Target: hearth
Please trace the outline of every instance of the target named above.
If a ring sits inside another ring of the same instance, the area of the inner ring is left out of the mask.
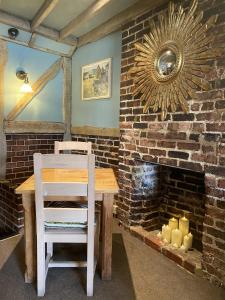
[[[167,224],[171,217],[179,218],[185,215],[190,220],[190,232],[194,235],[193,247],[202,252],[203,223],[205,215],[205,189],[204,174],[198,172],[156,164],[149,163],[141,160],[136,160],[133,169],[132,177],[133,193],[132,199],[134,203],[137,202],[132,212],[136,211],[131,225],[141,225],[145,230],[149,231],[160,230],[163,224]]]

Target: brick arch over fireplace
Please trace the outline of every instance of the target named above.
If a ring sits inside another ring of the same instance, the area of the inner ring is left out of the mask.
[[[198,91],[196,99],[189,99],[188,103],[190,110],[189,114],[184,114],[180,111],[169,115],[165,121],[160,121],[160,113],[153,113],[143,114],[143,106],[138,96],[132,97],[133,81],[128,75],[128,70],[133,66],[135,52],[133,42],[143,40],[143,35],[149,31],[149,20],[166,8],[162,7],[156,11],[150,11],[127,24],[123,27],[122,38],[121,94],[120,109],[120,119],[121,137],[119,151],[119,180],[120,190],[118,202],[118,216],[124,225],[128,227],[139,222],[140,218],[136,218],[137,214],[141,214],[142,203],[136,201],[132,179],[135,161],[138,160],[200,172],[205,174],[205,215],[203,223],[203,267],[210,280],[225,285],[225,163],[225,55],[217,60],[208,62],[212,69],[206,76],[212,85],[212,89],[206,92]],[[204,11],[205,18],[217,13],[219,17],[216,25],[212,30],[215,37],[214,47],[225,45],[225,16],[224,12],[225,2],[217,0],[212,3],[210,0],[199,0],[199,9]]]

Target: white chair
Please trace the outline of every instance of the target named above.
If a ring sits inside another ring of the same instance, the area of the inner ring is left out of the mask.
[[[54,149],[54,153],[56,154],[60,154],[61,151],[70,151],[72,150],[83,151],[88,154],[91,154],[92,152],[92,143],[90,142],[84,142],[70,141],[66,141],[58,142],[60,141],[55,141]],[[53,255],[53,243],[47,243],[47,247],[48,253],[50,253],[52,257]],[[61,201],[61,205],[59,201],[50,203],[51,206],[56,206],[63,205]],[[84,201],[84,197],[80,197],[80,201]]]
[[[92,143],[90,142],[84,142],[68,141],[58,142],[60,141],[55,141],[54,153],[57,154],[58,154],[63,150],[76,150],[87,151],[87,154],[91,154],[92,150]]]
[[[94,244],[95,234],[99,236],[99,227],[95,223],[95,190],[94,186],[95,178],[94,172],[95,168],[95,159],[94,155],[86,155],[62,154],[58,155],[52,154],[44,154],[36,153],[34,156],[35,194],[37,235],[37,292],[39,297],[45,295],[45,284],[48,268],[53,267],[87,267],[87,296],[93,296],[93,284],[96,262],[94,262]],[[87,243],[87,262],[81,262],[73,261],[65,262],[54,262],[47,250],[47,255],[45,255],[45,243]],[[51,182],[43,181],[41,173],[43,168],[74,169],[85,168],[88,172],[88,183],[61,182]],[[64,208],[44,207],[44,198],[48,196],[70,196],[85,196],[88,200],[88,204],[87,208]],[[81,229],[75,223],[83,224]],[[67,226],[75,227],[67,229]],[[58,225],[63,225],[62,227]]]

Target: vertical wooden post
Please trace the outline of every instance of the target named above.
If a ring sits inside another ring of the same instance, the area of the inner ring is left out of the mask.
[[[70,58],[64,57],[63,60],[63,69],[64,73],[63,88],[63,120],[66,126],[65,132],[64,135],[64,140],[71,140],[71,113],[72,93],[72,59]]]
[[[33,283],[36,277],[36,265],[37,261],[36,256],[36,226],[35,205],[35,195],[31,193],[25,193],[23,194],[22,195],[22,200],[24,211],[25,216],[24,217],[25,222],[24,225],[25,247],[25,262],[26,266],[25,277],[25,282],[28,283]]]
[[[109,280],[111,279],[111,275],[112,253],[112,221],[113,209],[114,195],[112,194],[103,194],[102,213],[102,241],[101,262],[101,276],[103,280]]]
[[[4,40],[0,40],[0,179],[4,179],[6,174],[6,164],[7,152],[6,139],[4,131],[4,78],[5,66],[7,59],[7,44]]]

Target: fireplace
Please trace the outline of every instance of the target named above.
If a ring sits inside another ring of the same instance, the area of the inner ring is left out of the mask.
[[[154,164],[142,161],[135,161],[135,164],[133,168],[132,178],[133,188],[134,186],[133,196],[134,202],[139,203],[139,206],[136,206],[136,215],[130,226],[141,225],[146,231],[161,230],[162,224],[167,224],[170,218],[175,217],[176,219],[185,215],[190,220],[190,231],[194,237],[192,246],[202,252],[203,223],[205,216],[205,190],[204,173],[201,173],[183,169],[177,168]]]
[[[121,135],[119,150],[119,182],[120,190],[117,203],[118,207],[118,216],[122,224],[128,228],[145,228],[147,232],[153,231],[160,227],[172,215],[184,210],[191,212],[191,228],[195,237],[194,247],[201,251],[201,261],[204,273],[212,282],[225,285],[225,144],[225,100],[224,95],[225,81],[223,77],[224,71],[224,57],[219,58],[213,65],[209,61],[212,71],[206,75],[212,86],[209,91],[198,91],[195,98],[188,100],[189,113],[185,114],[179,109],[174,113],[170,113],[163,122],[160,118],[160,111],[154,112],[150,109],[147,115],[143,113],[144,102],[140,100],[140,95],[133,96],[134,82],[127,71],[134,65],[135,49],[133,44],[137,41],[143,42],[143,35],[149,32],[149,21],[165,8],[149,11],[123,26],[122,37],[122,49],[120,103],[120,131]],[[200,1],[200,9],[207,10],[207,16],[214,15],[215,5],[208,1]],[[140,168],[144,168],[145,179],[142,183],[142,191],[146,198],[141,195],[139,189],[141,180]],[[218,22],[214,28],[216,36],[221,30],[219,26],[225,26]],[[198,183],[197,191],[190,190],[194,185],[192,180]],[[163,187],[167,192],[162,193],[161,186],[163,180]],[[216,37],[217,44],[222,42]]]

